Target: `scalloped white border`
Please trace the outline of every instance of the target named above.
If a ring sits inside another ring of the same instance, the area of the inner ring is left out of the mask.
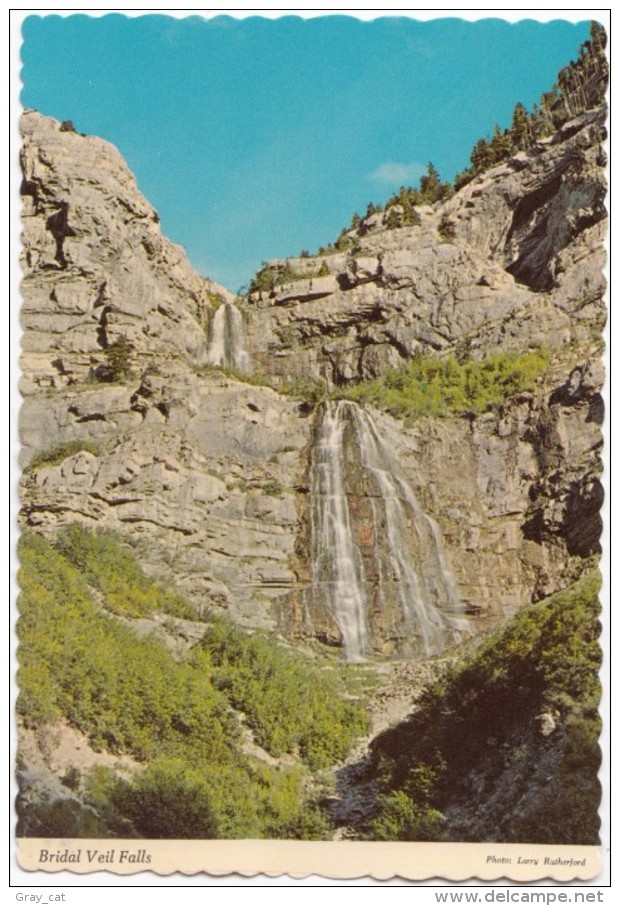
[[[460,844],[257,841],[130,841],[125,848],[120,841],[13,840],[15,783],[9,788],[9,818],[5,852],[10,853],[9,886],[27,888],[51,885],[73,887],[143,886],[164,882],[167,888],[175,875],[179,886],[245,886],[250,875],[258,882],[254,886],[293,886],[298,879],[310,879],[310,886],[338,886],[338,879],[347,879],[354,886],[376,886],[393,877],[436,884],[465,881],[508,882],[588,883],[610,887],[609,850],[611,806],[608,778],[610,771],[610,634],[609,615],[610,587],[610,511],[609,488],[610,450],[610,389],[607,383],[604,395],[608,416],[604,425],[604,479],[605,489],[601,599],[604,609],[601,643],[604,652],[601,747],[603,752],[601,824],[602,847],[539,846],[514,844]],[[18,262],[20,251],[18,137],[21,24],[26,15],[85,13],[97,17],[113,12],[134,16],[155,13],[181,18],[194,13],[212,17],[223,13],[240,19],[255,14],[274,19],[289,13],[305,18],[338,13],[366,20],[395,14],[423,20],[452,16],[472,21],[492,17],[515,21],[528,18],[536,21],[598,19],[611,31],[611,9],[431,9],[319,10],[261,9],[253,7],[241,10],[99,9],[48,9],[10,10],[9,47],[10,80],[7,101],[10,172],[9,274],[11,298],[18,301],[20,273]],[[20,326],[18,302],[12,301],[6,355],[10,390],[8,412],[11,480],[5,508],[10,512],[11,627],[15,626],[16,574],[15,540],[18,508],[16,459],[19,446],[16,423],[19,403],[17,387]],[[104,875],[99,868],[72,865],[69,873],[62,862],[44,871],[39,856],[46,843],[49,851],[74,850],[146,849],[152,856],[152,865],[111,865]],[[16,693],[14,674],[16,640],[13,633],[11,700],[9,715],[12,741],[8,771],[13,778],[16,747],[13,713]],[[585,866],[545,865],[544,858],[585,861]],[[610,371],[610,324],[605,329],[607,375]],[[510,863],[488,862],[488,856],[511,859]],[[538,867],[517,859],[538,859]],[[153,880],[152,872],[168,877]],[[265,879],[265,875],[278,876],[279,881]],[[333,879],[334,884],[323,884],[322,878]],[[609,281],[609,262],[605,273]]]
[[[191,840],[72,840],[27,838],[18,840],[18,863],[26,870],[57,872],[68,868],[77,875],[103,869],[118,875],[128,875],[148,871],[163,875],[175,873],[224,875],[234,872],[247,876],[258,873],[279,874],[301,877],[317,874],[344,879],[366,876],[384,880],[399,877],[409,880],[423,880],[440,877],[454,882],[474,878],[491,881],[506,877],[525,882],[546,879],[558,881],[591,880],[599,874],[602,862],[601,848],[590,846],[543,845],[478,843],[430,843],[314,842],[258,840],[253,841]]]

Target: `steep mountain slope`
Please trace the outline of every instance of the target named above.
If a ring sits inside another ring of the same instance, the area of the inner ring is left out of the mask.
[[[344,695],[337,674],[272,639],[245,633],[227,621],[201,622],[176,619],[190,609],[185,601],[149,580],[127,548],[109,536],[88,532],[75,524],[51,545],[35,532],[21,537],[20,658],[18,716],[20,722],[18,835],[33,837],[291,837],[325,832],[324,823],[308,803],[308,773],[340,760],[366,725],[363,707]]]
[[[409,719],[382,733],[373,742],[366,772],[378,778],[381,792],[369,830],[372,839],[487,841],[596,845],[598,841],[600,788],[597,774],[600,767],[599,734],[600,667],[598,573],[588,574],[568,590],[521,611],[502,631],[491,635],[426,690]]]
[[[322,379],[330,386],[372,377],[418,352],[443,352],[458,347],[477,357],[500,345],[505,350],[523,350],[542,343],[557,346],[588,337],[592,328],[603,323],[604,206],[605,186],[600,145],[606,112],[599,108],[568,122],[561,130],[476,177],[446,202],[417,208],[420,225],[390,229],[395,208],[366,217],[343,237],[352,246],[349,252],[270,263],[276,284],[272,290],[253,293],[249,329],[257,366],[270,374]],[[298,279],[283,282],[279,274],[293,273]]]
[[[394,460],[403,512],[420,509],[444,551],[435,558],[453,573],[455,592],[475,629],[476,620],[504,615],[571,582],[599,547],[601,382],[603,182],[600,146],[603,111],[592,111],[567,123],[560,132],[477,177],[446,202],[419,210],[420,226],[388,228],[381,213],[363,220],[349,238],[357,251],[288,263],[307,276],[251,296],[243,308],[253,370],[266,375],[278,387],[297,378],[324,381],[323,389],[372,377],[416,354],[457,352],[459,360],[478,359],[497,347],[518,352],[547,344],[548,368],[526,392],[517,385],[500,405],[459,417],[422,417],[404,422],[385,412],[369,411],[365,442],[350,424],[339,429],[349,482],[338,492],[349,522],[368,627],[368,652],[387,657],[408,651],[407,606],[391,591],[386,569],[397,555],[383,526],[390,510],[368,437],[375,431]],[[316,454],[327,407],[300,402],[249,377],[226,376],[210,366],[216,309],[231,295],[192,272],[182,252],[161,237],[155,216],[114,147],[29,111],[23,118],[24,222],[22,456],[26,469],[22,483],[23,523],[51,535],[71,521],[117,529],[136,547],[148,572],[175,582],[202,610],[227,610],[239,621],[342,644],[346,634],[327,598],[314,595],[322,572],[316,567]],[[403,543],[415,563],[420,534],[407,516]],[[447,594],[431,576],[420,576],[434,596]]]

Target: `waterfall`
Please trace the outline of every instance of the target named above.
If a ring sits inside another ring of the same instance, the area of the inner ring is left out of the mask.
[[[350,523],[348,502],[344,487],[343,462],[343,432],[345,425],[340,404],[324,403],[319,433],[314,447],[311,468],[311,522],[313,591],[318,591],[341,631],[346,654],[350,660],[360,660],[367,647],[368,637],[366,622],[366,597],[361,557],[354,543]]]
[[[350,401],[326,402],[321,411],[310,467],[311,515],[312,598],[325,606],[340,630],[347,658],[357,661],[370,651],[374,635],[399,637],[399,650],[430,657],[459,639],[466,623],[448,564],[439,527],[422,509],[404,473],[377,430],[369,414]]]
[[[245,333],[242,313],[230,301],[219,306],[210,322],[207,355],[207,363],[244,373],[249,371],[250,363],[249,355],[245,347]]]

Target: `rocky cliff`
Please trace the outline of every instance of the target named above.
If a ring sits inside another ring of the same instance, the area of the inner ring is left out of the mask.
[[[25,470],[22,486],[24,523],[46,531],[73,520],[123,531],[140,549],[146,565],[156,574],[173,580],[203,607],[232,607],[238,617],[273,626],[264,602],[294,581],[288,563],[293,551],[297,519],[293,490],[299,469],[298,455],[308,436],[296,406],[267,388],[245,385],[200,368],[208,362],[208,334],[218,304],[233,297],[227,290],[199,276],[190,266],[183,251],[161,236],[157,214],[138,191],[135,180],[115,147],[97,138],[78,135],[34,111],[23,115],[23,326],[21,439],[24,466],[43,455],[43,464]],[[127,351],[121,375],[110,374],[119,340]]]
[[[602,324],[604,208],[605,185],[601,147],[605,112],[597,109],[570,121],[559,131],[475,178],[445,204],[418,207],[419,225],[392,229],[397,206],[364,219],[343,237],[350,250],[326,256],[271,262],[275,285],[270,291],[252,293],[249,325],[256,365],[273,376],[323,379],[329,387],[372,377],[420,352],[445,352],[457,346],[478,357],[500,345],[505,350],[521,350],[543,343],[554,347],[586,338]],[[297,279],[282,283],[277,274],[289,272]]]
[[[139,552],[145,569],[176,584],[203,610],[227,610],[239,621],[342,644],[344,634],[327,607],[308,600],[316,581],[312,560],[312,473],[321,412],[248,378],[233,379],[207,364],[216,308],[231,295],[193,272],[182,251],[161,237],[157,215],[141,195],[117,150],[99,139],[82,136],[30,111],[23,116],[23,349],[22,364],[23,524],[52,535],[58,526],[75,520],[120,531]],[[351,252],[288,262],[297,279],[249,297],[243,308],[252,367],[277,387],[296,378],[322,379],[329,388],[373,377],[418,353],[457,352],[477,359],[496,348],[521,351],[543,344],[553,349],[550,368],[533,388],[480,415],[402,421],[377,411],[371,417],[410,491],[441,531],[445,560],[471,624],[510,612],[571,582],[599,547],[601,404],[600,332],[603,319],[604,185],[600,147],[602,112],[592,111],[565,125],[556,135],[477,178],[441,206],[419,208],[420,225],[387,229],[383,213],[365,219],[350,236]],[[377,481],[368,479],[342,493],[373,612],[370,651],[386,656],[405,651],[403,621],[394,602],[384,608],[373,590],[391,561],[388,552],[368,553],[382,534],[373,519],[379,511]],[[347,464],[361,458],[350,431],[343,433]]]
[[[105,381],[106,351],[123,337],[130,343],[135,359],[146,356],[151,364],[165,363],[169,369],[177,358],[196,363],[205,362],[206,348],[205,326],[210,312],[210,296],[231,293],[199,276],[191,267],[183,250],[162,237],[157,213],[138,191],[133,175],[114,146],[98,138],[79,135],[53,120],[31,111],[22,116],[23,277],[23,324],[22,392],[72,385],[98,373]]]

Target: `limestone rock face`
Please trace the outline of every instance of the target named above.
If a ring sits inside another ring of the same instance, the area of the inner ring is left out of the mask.
[[[134,178],[116,148],[101,139],[63,130],[59,123],[30,110],[22,116],[23,222],[22,324],[23,328],[22,389],[26,394],[40,387],[64,386],[107,365],[105,351],[123,336],[131,345],[136,361],[147,354],[151,362],[179,357],[193,362],[203,362],[206,348],[205,326],[209,313],[208,292],[229,292],[202,278],[191,268],[183,250],[162,237],[157,213],[138,191]]]
[[[23,525],[50,534],[71,521],[118,531],[133,545],[145,570],[182,590],[201,610],[229,612],[238,622],[342,644],[342,633],[325,607],[308,616],[308,589],[312,581],[312,456],[320,413],[246,377],[235,381],[205,364],[214,295],[231,302],[232,294],[194,273],[181,250],[161,236],[157,218],[116,149],[99,139],[80,136],[33,112],[24,114],[23,328],[21,437]],[[438,524],[456,589],[474,629],[568,584],[599,549],[602,399],[599,336],[603,318],[603,183],[599,145],[601,115],[591,111],[539,145],[475,179],[440,208],[419,207],[420,225],[387,230],[385,214],[372,214],[351,237],[358,250],[288,262],[295,279],[251,296],[243,308],[253,372],[266,373],[276,386],[296,378],[323,379],[328,387],[374,376],[417,353],[461,351],[478,358],[490,350],[524,350],[543,343],[558,351],[551,371],[530,391],[474,418],[422,418],[408,424],[376,411],[371,417],[425,513]],[[377,493],[370,479],[357,481],[353,470],[345,483],[369,590],[375,578],[389,584],[389,557],[375,555]],[[385,608],[372,590],[372,652],[391,657],[408,650],[396,606]],[[122,340],[129,354],[122,374],[113,374],[111,352]]]
[[[93,389],[87,385],[69,388],[52,398],[29,399],[22,438],[27,447],[77,441],[94,442],[96,451],[78,450],[57,463],[26,471],[22,483],[24,524],[52,534],[63,523],[76,520],[90,528],[103,527],[125,534],[137,549],[141,565],[151,574],[176,585],[202,610],[227,610],[239,621],[255,626],[275,626],[270,602],[296,583],[291,567],[295,547],[300,455],[308,437],[308,420],[299,416],[298,407],[267,388],[249,386],[214,375],[204,379],[189,373],[168,378],[148,375],[114,388]]]
[[[591,111],[566,124],[555,136],[481,174],[445,203],[418,208],[420,224],[390,230],[388,214],[374,214],[345,236],[354,245],[350,253],[314,258],[314,266],[329,270],[330,276],[304,280],[249,297],[255,308],[250,320],[251,342],[258,368],[275,376],[322,379],[330,386],[377,376],[387,367],[404,361],[417,351],[441,353],[463,346],[476,358],[500,345],[505,350],[523,350],[542,343],[556,347],[587,336],[593,325],[603,323],[605,186],[600,146],[605,112]],[[308,273],[313,259],[291,259],[288,263],[293,270]]]
[[[270,599],[295,581],[289,565],[296,534],[296,480],[300,447],[306,443],[307,421],[299,416],[297,407],[271,391],[196,372],[206,359],[211,297],[234,298],[228,290],[196,274],[182,250],[161,236],[157,214],[140,193],[119,151],[103,140],[63,130],[60,124],[33,111],[23,115],[23,171],[22,392],[25,397],[20,416],[23,465],[53,447],[74,450],[59,463],[25,471],[22,483],[24,524],[52,534],[59,525],[73,521],[120,531],[139,549],[141,561],[151,573],[176,584],[200,607],[224,608],[255,625],[272,625]],[[123,337],[130,346],[127,373],[121,381],[108,379],[108,350]]]

